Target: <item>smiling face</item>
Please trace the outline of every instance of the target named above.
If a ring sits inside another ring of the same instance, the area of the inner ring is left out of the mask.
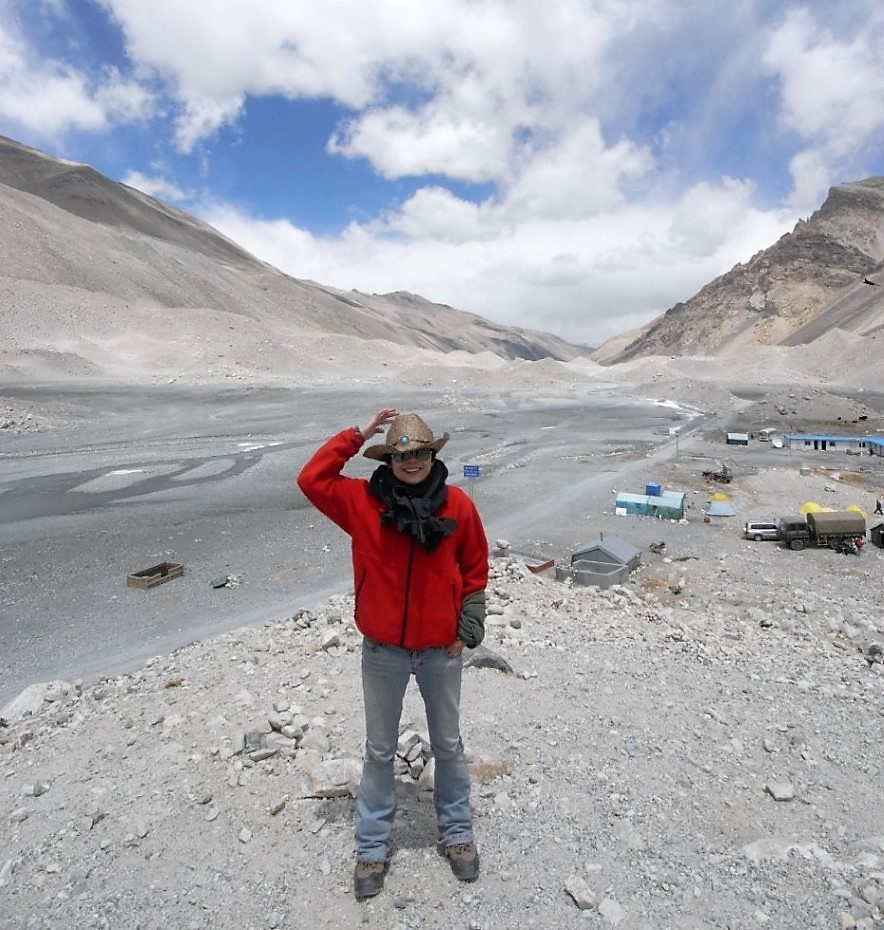
[[[413,485],[419,484],[428,477],[432,468],[433,458],[431,450],[427,449],[418,449],[413,452],[399,453],[394,453],[391,457],[390,467],[392,468],[394,476],[400,481],[406,484]]]

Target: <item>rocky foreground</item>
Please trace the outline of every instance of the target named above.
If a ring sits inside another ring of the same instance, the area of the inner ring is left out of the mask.
[[[884,925],[884,827],[881,738],[884,709],[880,581],[884,552],[869,547],[857,558],[824,551],[796,554],[696,521],[661,525],[669,544],[646,553],[628,585],[604,590],[569,586],[509,555],[493,559],[488,637],[464,673],[464,733],[474,777],[473,804],[484,873],[477,884],[460,886],[435,852],[431,770],[417,689],[407,695],[398,768],[401,780],[395,851],[383,894],[361,905],[351,896],[353,788],[358,775],[362,727],[358,669],[359,637],[352,624],[352,600],[345,596],[258,630],[240,630],[157,659],[131,674],[88,685],[58,682],[30,689],[3,710],[8,724],[0,729],[0,926],[14,930],[74,928],[292,928],[305,926],[403,928],[747,928],[872,930]],[[781,595],[765,598],[762,578]]]

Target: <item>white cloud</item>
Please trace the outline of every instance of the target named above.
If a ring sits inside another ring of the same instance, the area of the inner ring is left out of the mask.
[[[151,177],[139,172],[129,172],[120,182],[134,188],[152,197],[167,201],[182,202],[192,199],[193,194],[185,190],[173,182],[161,177]]]
[[[748,182],[726,178],[716,187],[704,181],[687,190],[676,205],[668,227],[669,239],[678,252],[688,258],[708,258],[727,246],[735,231],[740,229],[747,214],[751,215],[753,188]]]
[[[789,161],[789,170],[793,180],[793,189],[789,199],[790,204],[803,213],[807,213],[819,206],[831,183],[833,171],[831,162],[824,150],[809,148],[796,153]]]
[[[587,119],[578,123],[548,148],[539,147],[529,153],[506,193],[507,207],[503,214],[510,218],[539,217],[576,218],[610,210],[626,202],[623,192],[624,183],[639,179],[653,169],[653,160],[646,150],[625,139],[607,147],[596,120]]]
[[[799,10],[789,15],[783,25],[772,34],[764,59],[767,65],[780,76],[782,88],[782,119],[786,126],[808,139],[819,138],[837,155],[849,151],[884,123],[884,60],[881,55],[881,35],[873,20],[866,29],[851,36],[849,40],[835,38],[805,10]]]
[[[441,111],[436,107],[428,107],[415,114],[401,107],[371,110],[345,127],[330,140],[328,147],[329,153],[369,159],[380,174],[388,178],[435,173],[477,182],[496,179],[506,170],[511,143],[510,138],[491,123]]]
[[[394,234],[410,239],[420,239],[461,243],[497,237],[500,233],[500,222],[493,209],[457,197],[445,188],[437,187],[420,188],[400,209],[380,219],[372,225],[380,235]]]
[[[881,40],[884,13],[879,6],[870,8],[861,22],[847,36],[836,36],[830,31],[823,16],[815,17],[806,9],[793,10],[771,35],[762,62],[779,79],[781,99],[781,119],[783,126],[797,135],[807,147],[792,159],[795,184],[794,201],[806,203],[818,199],[842,164],[848,163],[870,143],[881,142],[884,125],[884,59]]]
[[[366,159],[385,177],[437,173],[474,181],[504,177],[523,133],[559,133],[569,129],[579,106],[605,87],[600,57],[612,37],[625,35],[641,21],[644,10],[657,8],[658,0],[633,0],[625,11],[620,3],[561,0],[552,8],[531,3],[500,4],[494,0],[440,0],[430,5],[381,0],[356,5],[346,0],[292,4],[287,0],[264,0],[258,11],[250,0],[226,0],[222,16],[210,0],[151,0],[101,0],[122,28],[132,62],[161,78],[184,112],[177,137],[184,151],[240,117],[244,98],[263,95],[331,99],[355,112],[330,142],[331,152]]]
[[[190,95],[184,102],[182,111],[177,118],[175,136],[178,148],[183,154],[191,153],[199,141],[210,135],[223,125],[234,122],[242,111],[244,100],[242,95],[224,99],[201,98]]]
[[[510,190],[511,205],[522,204],[555,210],[557,202],[574,211],[601,205],[652,170],[651,145],[677,132],[680,142],[668,170],[678,172],[686,161],[702,162],[702,152],[729,117],[753,110],[743,99],[780,90],[782,128],[799,134],[833,173],[882,128],[884,77],[879,36],[884,22],[871,0],[849,0],[834,13],[821,3],[817,22],[811,0],[791,0],[774,10],[720,1],[691,12],[675,0],[559,0],[554,4],[489,0],[437,0],[432,5],[386,0],[354,4],[348,0],[264,0],[257,9],[251,0],[226,0],[221,14],[214,0],[101,0],[120,26],[134,67],[163,81],[177,114],[175,140],[184,154],[243,116],[250,97],[273,96],[334,100],[352,113],[327,142],[330,156],[366,159],[383,179],[432,174],[472,182],[492,182]],[[562,185],[556,175],[576,168],[585,183]]]
[[[129,122],[146,118],[152,111],[152,99],[143,87],[122,77],[116,68],[107,68],[95,79],[62,61],[40,59],[9,23],[0,23],[0,115],[37,136],[50,139],[72,129],[103,131],[116,121]]]
[[[105,115],[105,120],[110,123],[131,123],[145,120],[153,115],[155,100],[152,94],[141,84],[125,79],[117,68],[110,67],[103,70],[100,81],[94,88],[94,99]]]
[[[424,189],[384,221],[350,225],[340,237],[320,239],[286,221],[261,222],[227,205],[209,205],[201,212],[204,219],[251,251],[292,276],[316,280],[339,288],[381,293],[404,289],[510,325],[553,330],[577,342],[597,342],[644,322],[680,300],[687,299],[712,278],[778,238],[798,217],[752,209],[750,187],[728,180],[720,186],[700,185],[670,203],[616,208],[577,218],[535,218],[508,225],[494,212],[506,213],[507,204],[477,206],[438,189]]]

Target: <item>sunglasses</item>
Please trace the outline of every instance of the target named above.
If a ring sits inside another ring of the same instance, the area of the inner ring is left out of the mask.
[[[421,448],[403,452],[392,452],[391,457],[392,461],[400,464],[409,460],[414,459],[421,461],[426,461],[430,460],[433,454],[432,450],[428,448]]]

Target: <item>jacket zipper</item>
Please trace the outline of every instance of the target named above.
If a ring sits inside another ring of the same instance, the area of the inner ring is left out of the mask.
[[[401,625],[400,648],[404,648],[410,593],[410,581],[412,570],[414,550],[416,541],[412,538],[410,547],[408,564],[405,584],[404,601],[404,605]]]

